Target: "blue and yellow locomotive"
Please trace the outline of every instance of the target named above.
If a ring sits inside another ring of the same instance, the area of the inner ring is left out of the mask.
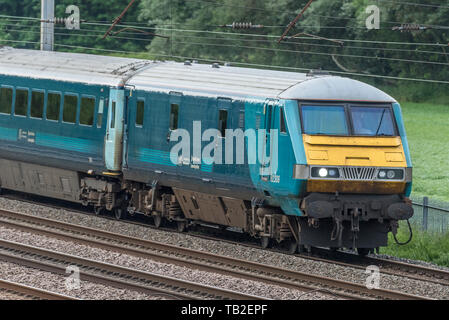
[[[0,56],[0,187],[77,202],[94,207],[96,212],[112,211],[119,220],[129,214],[144,214],[153,217],[157,226],[167,220],[176,222],[180,231],[194,223],[205,223],[234,228],[261,239],[264,247],[273,241],[289,243],[293,251],[298,245],[357,248],[361,251],[387,245],[388,232],[397,232],[398,221],[410,218],[414,212],[408,197],[411,191],[412,167],[400,106],[393,98],[373,87],[358,81],[317,72],[306,74],[199,64],[194,62],[176,63],[90,55],[1,48]],[[188,134],[191,141],[186,152],[175,152],[178,141],[172,137],[181,131]],[[236,161],[239,148],[244,149],[243,162]],[[237,143],[239,133],[244,133],[243,143]],[[217,146],[226,146],[223,153]]]

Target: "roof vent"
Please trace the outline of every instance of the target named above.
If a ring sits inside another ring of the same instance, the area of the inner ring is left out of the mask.
[[[308,72],[310,73],[307,73],[307,77],[322,76],[329,75],[331,74],[327,71],[321,70],[322,69],[317,70],[313,70],[313,69]]]
[[[220,68],[220,67],[219,63],[213,63],[212,66],[212,68]]]
[[[183,63],[185,64],[183,65],[190,66],[192,65],[191,61],[187,60]]]

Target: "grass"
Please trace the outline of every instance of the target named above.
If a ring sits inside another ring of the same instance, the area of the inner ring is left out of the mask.
[[[417,199],[427,195],[433,204],[438,203],[443,207],[449,207],[449,148],[447,143],[449,136],[449,105],[421,103],[402,103],[402,109],[413,165],[413,182],[412,197]],[[443,266],[449,267],[449,233],[442,233],[424,232],[417,226],[413,226],[413,239],[409,244],[402,246],[396,244],[391,233],[389,237],[389,246],[381,249],[381,253],[408,259],[427,261]],[[402,242],[408,239],[409,233],[406,223],[400,223],[397,239]]]
[[[427,196],[433,200],[449,202],[449,150],[447,141],[449,137],[449,105],[436,105],[420,103],[403,103],[402,109],[413,165],[413,186],[412,195],[418,197]]]
[[[389,234],[389,247],[381,247],[380,253],[403,258],[430,262],[442,266],[449,267],[449,233],[444,234],[440,233],[422,232],[418,226],[412,226],[413,230],[413,239],[409,244],[401,246],[396,244],[391,234]],[[400,242],[404,242],[408,239],[409,235],[408,227],[404,224],[401,223],[399,228],[397,237]]]

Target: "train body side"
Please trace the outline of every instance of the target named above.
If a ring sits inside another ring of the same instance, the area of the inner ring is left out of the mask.
[[[2,187],[34,193],[51,195],[70,200],[78,200],[75,191],[80,190],[76,172],[86,172],[90,170],[97,172],[105,171],[103,150],[106,127],[106,120],[101,120],[107,111],[107,107],[103,106],[100,114],[100,105],[105,104],[109,97],[109,88],[103,87],[56,81],[4,76],[0,76],[1,88],[11,92],[12,96],[2,97],[2,104],[10,105],[10,113],[0,113],[0,151],[2,160],[1,183]],[[80,125],[80,105],[83,98],[95,99],[95,105],[93,113],[92,125]],[[49,93],[60,96],[58,120],[45,119],[47,111]],[[64,98],[69,97],[76,97],[76,103],[73,123],[63,121],[64,111]],[[34,92],[41,92],[45,100],[42,104],[42,117],[32,117],[30,111]],[[22,116],[16,115],[16,100],[20,99],[17,94],[18,90],[26,90],[26,115]],[[50,169],[42,168],[53,168],[62,170],[59,179],[52,177]],[[37,166],[24,168],[20,163],[29,163]],[[3,96],[7,91],[3,90]]]
[[[207,161],[208,157],[201,157],[201,160],[195,158],[198,153],[194,152],[194,139],[199,139],[200,154],[211,141],[202,141],[202,136],[207,129],[218,129],[220,110],[226,113],[228,129],[238,129],[245,130],[245,102],[228,98],[198,97],[173,93],[168,93],[141,91],[134,91],[129,99],[127,146],[125,151],[126,165],[123,170],[125,180],[137,181],[151,184],[155,180],[164,185],[176,187],[187,187],[195,191],[221,195],[249,200],[253,197],[262,195],[253,184],[250,175],[247,160],[242,164],[225,164],[225,139],[219,138],[223,148],[222,159],[223,164],[211,163]],[[188,157],[183,159],[181,152],[173,155],[172,151],[176,144],[182,142],[181,138],[170,142],[170,137],[174,130],[170,128],[171,107],[175,105],[178,110],[176,127],[188,132],[188,144],[190,149]],[[137,102],[144,103],[145,108],[142,126],[136,124]],[[194,121],[201,126],[198,137],[194,131]],[[236,154],[235,143],[232,151]]]

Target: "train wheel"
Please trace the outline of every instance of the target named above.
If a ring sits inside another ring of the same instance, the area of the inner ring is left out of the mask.
[[[185,232],[187,228],[187,224],[186,221],[177,221],[177,231],[183,233],[181,232]]]
[[[119,207],[114,209],[114,215],[117,221],[118,220],[125,219],[126,217],[126,209],[122,208],[123,207]]]
[[[153,217],[154,225],[156,228],[160,228],[163,224],[163,218],[160,216],[156,216],[158,215],[154,216]]]
[[[271,239],[270,237],[262,236],[260,240],[261,240],[261,247],[264,249],[269,248],[271,245]]]

